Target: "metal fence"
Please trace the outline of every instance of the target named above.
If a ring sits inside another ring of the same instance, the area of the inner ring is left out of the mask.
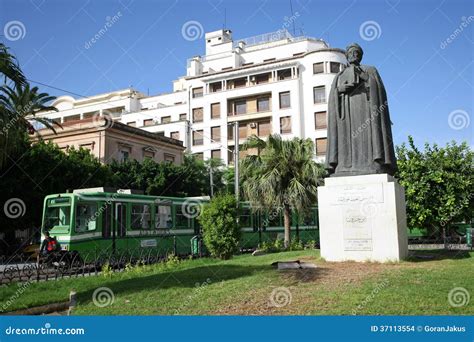
[[[163,255],[163,251],[138,249],[115,253],[110,253],[88,254],[82,255],[70,253],[61,253],[40,258],[17,255],[6,258],[0,256],[0,285],[18,282],[44,281],[65,278],[83,277],[100,274],[106,265],[109,272],[121,272],[129,265],[148,265],[164,261],[167,257]]]

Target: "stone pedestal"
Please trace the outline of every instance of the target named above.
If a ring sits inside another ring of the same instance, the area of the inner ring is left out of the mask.
[[[380,262],[399,261],[407,256],[408,250],[405,197],[404,190],[393,177],[387,174],[376,174],[371,175],[325,178],[325,186],[318,187],[318,197],[321,257],[328,261],[375,261]]]

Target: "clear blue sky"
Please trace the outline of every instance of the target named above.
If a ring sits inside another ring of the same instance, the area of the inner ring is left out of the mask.
[[[133,0],[71,1],[61,0],[0,0],[0,37],[17,56],[28,78],[87,96],[132,86],[143,92],[153,94],[172,91],[172,81],[186,73],[186,58],[204,54],[204,39],[191,40],[183,39],[182,26],[190,20],[199,22],[205,32],[222,28],[226,12],[226,27],[233,31],[234,40],[281,29],[291,13],[289,0],[274,1],[188,0],[169,1]],[[395,142],[400,144],[411,133],[419,145],[426,141],[443,144],[450,140],[467,141],[474,147],[474,116],[473,111],[474,1],[413,0],[341,1],[292,0],[293,13],[296,18],[294,25],[298,34],[302,29],[306,35],[325,39],[331,46],[343,48],[349,43],[358,42],[365,50],[363,64],[373,65],[378,68],[387,89]],[[86,50],[85,45],[114,15],[119,17],[101,38]],[[4,28],[13,21],[21,21],[20,32]],[[62,92],[41,86],[41,90],[59,96]],[[368,24],[368,31],[360,31]],[[452,42],[446,41],[452,35]]]

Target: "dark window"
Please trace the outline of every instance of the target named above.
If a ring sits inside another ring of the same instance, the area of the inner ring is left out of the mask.
[[[193,98],[195,98],[202,97],[203,95],[203,87],[198,87],[200,88],[193,88],[192,91]]]
[[[164,116],[166,117],[162,117],[161,123],[163,124],[166,123],[170,123],[171,121],[171,116]]]
[[[219,118],[220,116],[220,103],[215,103],[211,104],[211,118]]]
[[[179,115],[179,120],[186,120],[187,118],[187,114],[185,113],[183,113]]]
[[[246,100],[241,100],[243,101],[235,101],[234,106],[234,111],[236,115],[242,114],[246,114],[247,110],[247,104]]]
[[[323,86],[319,86],[321,87],[314,87],[313,90],[314,103],[325,103],[326,101],[325,87]]]
[[[291,106],[290,97],[290,92],[283,92],[279,94],[280,106],[281,109],[285,108],[289,108]]]
[[[194,108],[193,111],[193,122],[202,122],[203,120],[203,109],[202,107],[200,108]]]
[[[203,145],[203,130],[197,130],[193,132],[193,145]]]
[[[340,63],[336,62],[330,62],[330,72],[333,73],[338,73],[340,70]]]
[[[220,126],[214,126],[216,127],[211,127],[211,139],[216,142],[220,142]]]
[[[280,131],[282,134],[286,134],[291,133],[291,117],[289,116],[285,116],[287,117],[281,117],[280,120]]]
[[[318,63],[314,63],[313,66],[313,74],[317,74],[324,73],[324,63],[322,62]]]
[[[257,98],[257,110],[258,112],[265,111],[269,111],[270,109],[270,99],[267,97]]]
[[[221,159],[221,150],[219,149],[215,149],[217,150],[212,150],[211,153],[211,158],[214,159]]]

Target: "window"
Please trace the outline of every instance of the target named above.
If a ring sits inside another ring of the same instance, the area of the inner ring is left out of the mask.
[[[120,162],[124,162],[128,160],[130,156],[131,152],[131,147],[129,147],[121,146],[119,149],[119,160]]]
[[[264,59],[263,62],[269,62],[274,61],[277,59],[275,58],[270,58],[268,59]]]
[[[73,121],[80,120],[80,115],[78,114],[79,115],[65,116],[63,120],[64,123],[67,122]]]
[[[246,100],[242,100],[240,101],[235,101],[234,104],[234,111],[235,115],[244,114],[247,112],[247,104]]]
[[[227,128],[228,134],[228,140],[233,140],[234,138],[234,127],[233,125],[229,125]]]
[[[49,230],[53,229],[56,226],[70,226],[70,216],[71,208],[69,204],[69,199],[59,198],[54,199],[48,199],[48,206],[46,210],[45,217],[45,221],[44,219],[45,224],[44,229]]]
[[[197,130],[193,132],[193,145],[203,145],[203,130]]]
[[[258,136],[263,137],[267,136],[271,134],[271,122],[269,121],[263,121],[258,123]]]
[[[234,152],[235,148],[233,146],[229,146],[228,148],[228,152],[227,154],[228,158],[228,162],[229,164],[233,164],[234,160]]]
[[[151,224],[151,214],[150,205],[146,204],[133,204],[131,212],[131,229],[137,230],[144,229],[150,229],[152,225]]]
[[[254,76],[255,78],[255,83],[257,84],[261,84],[268,83],[270,79],[270,73],[264,73],[266,74],[262,74]]]
[[[175,155],[170,154],[166,153],[164,155],[164,160],[165,162],[169,162],[174,163],[175,161]]]
[[[216,83],[211,83],[210,86],[210,91],[213,92],[218,92],[222,90],[222,82],[214,82]]]
[[[136,127],[136,121],[131,121],[133,122],[128,122],[127,125],[129,126]]]
[[[164,131],[163,131],[156,132],[157,135],[165,137],[163,136],[165,136],[165,132]]]
[[[255,64],[253,62],[249,62],[247,63],[243,63],[242,66],[249,66]]]
[[[321,87],[314,87],[313,90],[314,103],[325,103],[326,101],[325,87],[323,86],[319,86]]]
[[[280,120],[280,131],[282,134],[286,134],[291,133],[291,117],[289,116],[285,116],[287,117],[281,117]]]
[[[143,151],[144,160],[145,159],[154,159],[155,153],[152,151],[147,150]]]
[[[211,158],[214,159],[221,159],[221,150],[219,149],[215,149],[217,150],[211,150]]]
[[[193,154],[197,160],[203,160],[203,153],[201,152],[202,153],[197,153]]]
[[[233,88],[238,88],[245,87],[247,83],[247,79],[245,78],[238,78],[240,79],[235,79],[232,81],[233,85]]]
[[[193,98],[198,98],[203,96],[203,87],[198,87],[200,88],[193,88],[192,90],[192,94]]]
[[[270,101],[268,97],[257,98],[257,110],[258,112],[265,111],[269,111],[270,109]]]
[[[330,72],[333,73],[338,73],[340,70],[340,66],[341,64],[337,62],[330,62]]]
[[[190,220],[188,219],[189,215],[187,215],[185,211],[183,214],[183,205],[181,204],[175,206],[175,227],[178,228],[188,228],[188,227]]]
[[[211,117],[212,119],[221,117],[220,116],[220,103],[215,103],[211,104]]]
[[[93,112],[88,112],[83,114],[83,119],[90,118],[96,116],[96,117],[100,115],[100,112],[98,111],[91,111]]]
[[[144,120],[143,121],[143,126],[150,126],[154,124],[154,123],[153,119],[146,119]]]
[[[187,118],[187,114],[185,113],[183,113],[179,115],[179,120],[186,120]]]
[[[172,139],[180,140],[180,136],[179,131],[174,131],[176,132],[172,132],[171,131],[170,136]]]
[[[96,229],[97,209],[97,203],[78,203],[76,210],[76,217],[75,232],[84,232],[94,230]]]
[[[279,94],[280,105],[280,109],[287,108],[288,108],[291,106],[290,97],[290,93],[289,91],[287,92],[283,92]]]
[[[211,127],[211,139],[216,142],[220,142],[220,126],[214,126],[216,127]]]
[[[161,123],[163,124],[172,122],[171,121],[171,116],[164,116],[163,118],[162,116]]]
[[[155,228],[158,229],[171,229],[173,225],[171,211],[171,206],[167,205],[159,205],[155,207]]]
[[[282,80],[291,79],[291,69],[286,69],[282,70],[278,70],[277,73],[277,78],[278,80]]]
[[[322,111],[324,112],[318,112],[314,113],[315,121],[315,129],[323,129],[327,128],[327,115],[326,111]]]
[[[240,124],[238,128],[239,134],[239,139],[243,139],[247,138],[248,132],[247,125],[245,124]]]
[[[313,66],[313,74],[317,74],[324,73],[324,63],[322,62],[318,63],[314,63]]]
[[[317,138],[316,141],[316,155],[324,155],[326,154],[327,142],[327,138]]]
[[[193,122],[202,122],[203,120],[203,108],[201,107],[199,108],[194,108],[193,111]]]
[[[297,52],[299,53],[294,53],[293,56],[300,56],[304,54],[306,52]]]

